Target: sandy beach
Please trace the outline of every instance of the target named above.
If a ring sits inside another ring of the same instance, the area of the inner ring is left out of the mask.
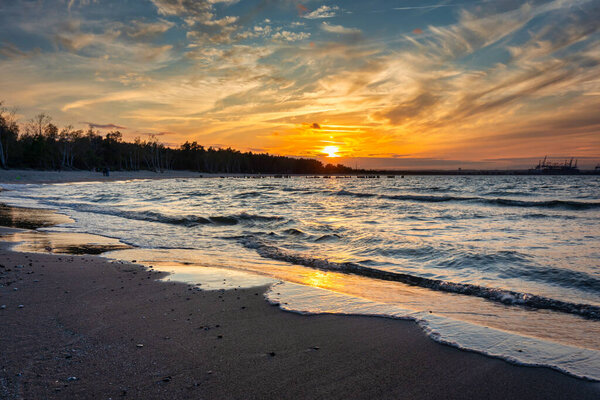
[[[201,291],[184,284],[156,281],[163,275],[138,265],[115,263],[93,256],[52,255],[12,252],[5,247],[0,252],[0,317],[2,328],[0,339],[0,397],[7,399],[36,398],[139,398],[150,399],[229,398],[233,399],[296,398],[389,398],[418,399],[430,398],[461,399],[467,398],[596,399],[600,394],[600,384],[576,379],[546,368],[521,367],[433,342],[412,322],[380,318],[329,315],[307,316],[285,312],[265,301],[262,295],[267,288]]]

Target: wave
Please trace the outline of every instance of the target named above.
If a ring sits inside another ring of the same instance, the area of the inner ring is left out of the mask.
[[[341,238],[341,236],[337,234],[326,234],[319,237],[314,240],[316,242],[321,242],[336,241]]]
[[[341,263],[292,253],[262,242],[252,237],[243,237],[240,242],[246,247],[255,250],[261,257],[268,258],[327,271],[333,271],[357,275],[375,279],[398,282],[410,285],[446,292],[479,297],[507,305],[515,305],[539,309],[546,309],[576,315],[595,320],[600,320],[600,306],[568,302],[532,294],[497,288],[491,288],[472,284],[458,283],[412,275],[405,273],[391,272],[363,266],[350,262]]]
[[[373,193],[355,192],[341,190],[333,193],[338,196],[350,196],[358,198],[370,198],[375,197],[383,199],[394,200],[424,202],[436,203],[443,202],[469,202],[500,206],[513,207],[563,208],[564,209],[577,210],[593,209],[600,208],[600,202],[591,202],[568,200],[549,200],[531,201],[502,198],[490,198],[474,196],[470,197],[466,196],[458,196],[444,195],[440,196],[432,195],[415,195],[411,194],[399,195],[378,195]]]
[[[201,225],[234,225],[242,223],[269,222],[284,220],[284,218],[279,216],[268,216],[243,213],[228,215],[205,216],[191,215],[185,215],[181,216],[173,215],[168,215],[152,211],[135,211],[121,210],[114,208],[105,208],[78,203],[64,204],[66,203],[57,203],[56,206],[61,207],[68,207],[80,212],[108,215],[134,220],[154,222],[191,227]]]
[[[489,267],[493,265],[512,265],[518,263],[529,263],[533,257],[529,255],[515,251],[507,250],[503,250],[501,251],[486,253],[466,251],[462,251],[458,252],[449,259],[439,261],[440,266],[457,270],[467,268],[480,268],[480,266],[485,266]]]
[[[248,191],[250,192],[245,192],[237,194],[231,197],[240,199],[253,198],[267,196],[268,194],[269,193],[254,191]]]
[[[284,234],[296,236],[302,236],[307,235],[302,231],[294,228],[290,228],[283,231]]]
[[[514,191],[504,190],[493,190],[488,192],[484,193],[485,195],[492,196],[533,196],[533,193],[529,192]]]

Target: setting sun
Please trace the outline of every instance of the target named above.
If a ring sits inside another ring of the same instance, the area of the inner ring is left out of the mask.
[[[339,155],[337,153],[339,152],[339,148],[336,146],[327,146],[323,148],[323,153],[327,154],[327,157],[339,157]]]

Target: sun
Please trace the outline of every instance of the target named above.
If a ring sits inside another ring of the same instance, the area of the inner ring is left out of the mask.
[[[339,155],[337,153],[339,152],[339,148],[336,146],[327,146],[322,149],[323,153],[327,154],[327,157],[339,157]]]

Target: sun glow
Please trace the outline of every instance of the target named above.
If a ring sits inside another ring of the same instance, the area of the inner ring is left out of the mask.
[[[337,153],[339,152],[339,148],[336,146],[327,146],[323,148],[323,153],[327,154],[327,157],[339,157],[339,155]]]

